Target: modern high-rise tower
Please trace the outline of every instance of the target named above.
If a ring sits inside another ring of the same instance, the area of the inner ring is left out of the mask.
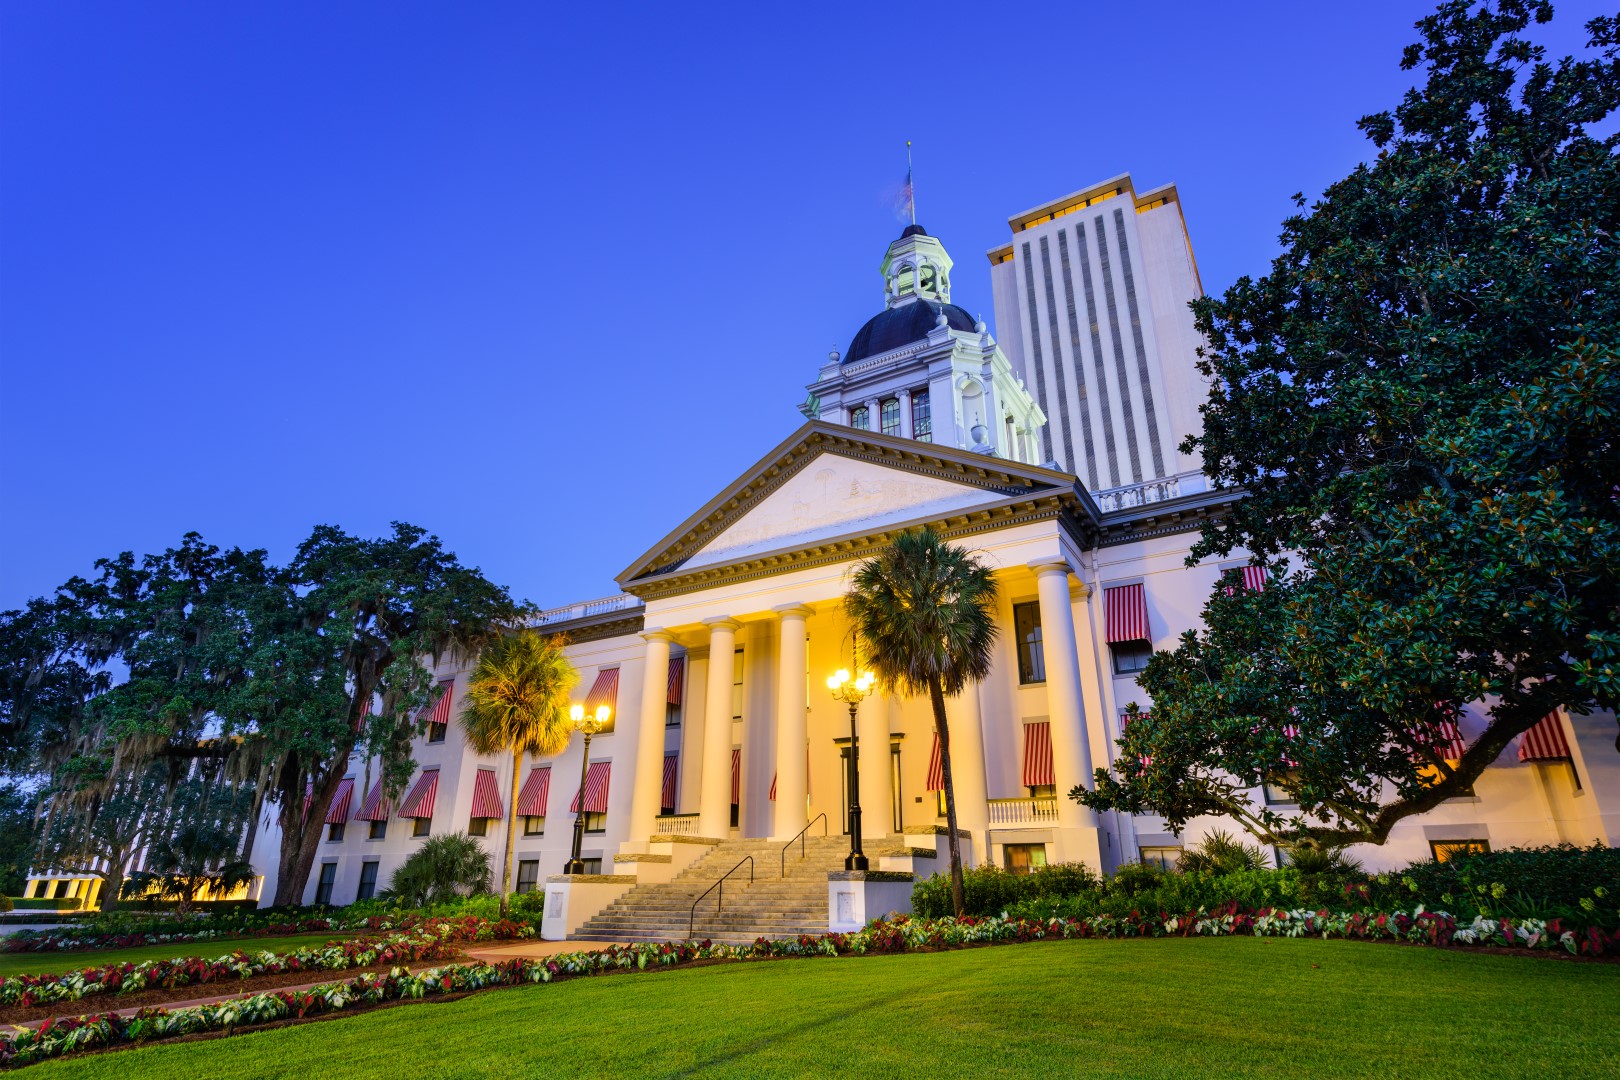
[[[1009,218],[1013,240],[990,251],[993,297],[1001,346],[1049,421],[1042,432],[1042,457],[1077,475],[1093,493],[1125,489],[1103,502],[1130,505],[1205,489],[1198,459],[1178,451],[1182,439],[1201,430],[1198,409],[1206,394],[1196,366],[1197,337],[1188,303],[1203,294],[1176,189],[1171,184],[1138,194],[1128,173],[1122,174]]]

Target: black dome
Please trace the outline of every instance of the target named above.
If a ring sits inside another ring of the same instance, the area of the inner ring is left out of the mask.
[[[915,235],[921,235],[925,236],[929,235],[922,226],[915,224],[911,224],[904,229],[901,235],[901,239]]]
[[[925,339],[935,326],[940,312],[945,312],[950,329],[973,332],[977,321],[965,310],[955,305],[926,300],[920,300],[885,310],[868,321],[856,334],[843,358],[843,363],[850,363]]]

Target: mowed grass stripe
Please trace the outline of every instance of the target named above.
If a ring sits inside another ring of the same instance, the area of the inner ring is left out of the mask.
[[[1236,939],[1048,942],[934,954],[767,962],[575,980],[567,983],[479,993],[456,1002],[419,1004],[244,1036],[151,1047],[49,1063],[27,1070],[39,1078],[328,1078],[632,1076],[962,1076],[1571,1077],[1620,1075],[1620,966],[1335,941]]]

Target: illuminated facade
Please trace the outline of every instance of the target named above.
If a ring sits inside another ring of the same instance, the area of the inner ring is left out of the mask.
[[[767,837],[779,846],[825,814],[834,837],[844,827],[851,728],[847,708],[824,690],[825,675],[853,664],[842,602],[852,568],[902,530],[925,524],[970,547],[996,572],[999,634],[991,676],[949,704],[957,801],[971,859],[1016,868],[1075,859],[1105,870],[1138,859],[1165,861],[1224,821],[1197,820],[1178,838],[1152,815],[1095,814],[1062,795],[1112,759],[1127,705],[1151,706],[1135,679],[1147,657],[1195,626],[1220,574],[1244,558],[1185,565],[1201,524],[1237,496],[1211,487],[1175,446],[1195,427],[1202,394],[1185,303],[1198,294],[1197,274],[1174,187],[1138,194],[1122,176],[1011,219],[1012,242],[989,253],[1001,344],[951,300],[952,263],[937,240],[911,227],[884,256],[885,308],[812,383],[804,424],[630,564],[618,578],[619,594],[542,613],[540,628],[567,632],[586,705],[611,704],[614,726],[593,738],[585,788],[587,878],[563,877],[582,762],[579,739],[556,758],[523,762],[517,791],[510,790],[511,760],[470,752],[455,721],[468,671],[445,667],[446,697],[413,751],[419,772],[394,804],[375,788],[376,764],[353,762],[352,783],[333,806],[304,901],[347,903],[376,891],[424,836],[455,830],[482,835],[499,860],[506,814],[516,801],[516,884],[567,905],[566,931],[615,902],[678,879],[700,851]],[[1557,715],[1480,777],[1475,794],[1401,823],[1385,846],[1353,851],[1370,867],[1396,865],[1460,844],[1513,845],[1620,840],[1620,763],[1611,741],[1613,718]],[[875,695],[858,707],[863,825],[875,868],[931,873],[942,819],[932,718],[926,701]],[[263,829],[252,861],[274,868],[277,837]],[[833,875],[826,925],[840,926],[842,878]],[[1467,715],[1459,736],[1477,736],[1484,719]]]

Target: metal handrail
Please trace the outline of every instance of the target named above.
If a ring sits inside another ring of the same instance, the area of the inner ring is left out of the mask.
[[[781,877],[785,879],[785,857],[793,842],[798,841],[801,845],[801,861],[805,856],[805,836],[809,829],[819,820],[823,823],[823,836],[828,835],[828,824],[826,812],[822,812],[813,819],[793,838],[783,847],[781,854]]]
[[[752,856],[745,856],[739,862],[701,894],[697,898],[693,903],[689,917],[689,926],[688,939],[692,938],[695,925],[695,911],[697,906],[709,893],[719,889],[716,911],[717,915],[723,907],[723,882],[739,869],[745,862],[749,864],[750,872],[750,884],[754,884],[755,874],[754,860]]]

